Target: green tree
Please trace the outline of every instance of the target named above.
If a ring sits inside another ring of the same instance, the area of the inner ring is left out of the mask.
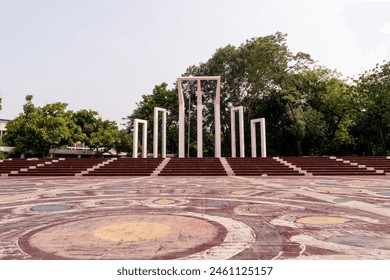
[[[86,146],[90,148],[95,150],[97,156],[101,155],[102,153],[107,152],[116,145],[119,135],[119,131],[116,122],[111,121],[107,120],[102,120],[96,111],[83,109],[73,113],[72,118],[77,126],[80,128],[81,132],[80,136],[78,140],[84,142]]]
[[[97,155],[110,150],[115,145],[118,140],[118,129],[116,123],[106,120],[102,120],[95,111],[83,109],[75,113],[69,110],[66,110],[67,104],[59,102],[48,104],[42,107],[37,107],[32,103],[33,95],[26,95],[26,102],[23,107],[23,112],[17,117],[7,123],[7,132],[4,137],[4,141],[9,145],[15,147],[13,154],[18,155],[28,153],[42,157],[48,157],[50,149],[67,147],[78,141],[84,141],[89,148],[95,149]]]
[[[356,127],[353,131],[357,142],[357,148],[356,153],[362,153],[370,155],[388,155],[390,151],[390,60],[381,64],[377,64],[375,68],[366,72],[356,81],[355,92],[361,99],[364,104],[360,113],[357,118],[357,123]]]
[[[78,111],[73,113],[72,118],[76,125],[81,128],[82,134],[78,140],[84,142],[88,147],[90,144],[90,140],[93,132],[97,131],[98,127],[97,121],[99,118],[97,111],[82,109]]]
[[[133,144],[133,140],[132,135],[129,130],[130,129],[123,129],[119,131],[118,140],[116,143],[114,148],[116,149],[117,153],[122,153],[120,152],[127,153],[127,155],[131,155],[132,154]]]
[[[288,113],[291,124],[287,127],[295,140],[295,144],[297,155],[303,155],[338,154],[345,152],[345,147],[353,144],[353,138],[349,132],[350,128],[354,125],[354,120],[359,110],[357,98],[352,89],[345,81],[341,79],[339,74],[324,67],[316,67],[312,69],[305,69],[304,72],[291,74],[282,88],[282,97],[287,103]]]
[[[67,104],[58,102],[52,104],[48,104],[43,107],[35,107],[32,101],[33,95],[26,95],[26,103],[23,107],[23,112],[17,117],[7,123],[7,133],[4,137],[4,141],[10,146],[14,146],[17,153],[25,153],[29,152],[38,156],[47,157],[51,148],[58,148],[72,144],[75,136],[79,135],[80,130],[72,120],[70,111],[66,111]]]
[[[119,132],[116,122],[107,120],[97,119],[97,130],[91,134],[91,138],[89,140],[89,147],[95,149],[98,155],[98,151],[103,153],[108,152],[115,146],[118,140]]]

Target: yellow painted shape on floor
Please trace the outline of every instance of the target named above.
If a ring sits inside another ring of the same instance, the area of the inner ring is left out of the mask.
[[[94,236],[104,240],[116,242],[125,241],[139,241],[156,239],[169,235],[171,227],[167,225],[158,223],[140,222],[129,222],[127,223],[115,224],[107,226],[102,227],[97,229],[93,232]]]
[[[235,191],[231,192],[231,194],[236,195],[245,195],[252,192],[254,190],[242,190],[238,191]]]
[[[16,196],[0,196],[0,201],[15,201],[20,200],[25,198],[26,197]]]
[[[306,217],[298,219],[296,222],[304,224],[320,225],[324,225],[341,224],[350,221],[350,219],[343,218],[339,217],[323,216],[312,216],[310,217]]]
[[[175,204],[176,202],[175,200],[167,199],[160,199],[153,201],[154,204],[165,205]]]

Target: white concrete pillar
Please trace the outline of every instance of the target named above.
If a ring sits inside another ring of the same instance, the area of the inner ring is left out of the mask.
[[[201,81],[199,78],[197,81],[197,157],[202,159],[203,155],[203,117],[202,110],[203,112],[202,96],[201,85]]]
[[[181,79],[177,80],[178,89],[178,93],[179,113],[179,142],[178,157],[180,158],[184,158],[185,156],[185,112],[184,99],[182,90]]]
[[[250,121],[251,129],[251,145],[252,157],[257,157],[256,136],[256,123],[260,123],[261,151],[261,157],[265,157],[267,156],[266,147],[266,137],[265,122],[265,118],[261,118],[257,119],[254,119]]]
[[[143,126],[142,141],[142,156],[143,158],[147,158],[147,122],[146,120]]]
[[[201,81],[206,81],[213,80],[217,82],[217,86],[214,106],[215,124],[215,157],[221,157],[221,135],[220,112],[220,76],[210,77],[182,77],[177,79],[178,90],[179,110],[179,157],[185,157],[185,143],[184,139],[185,135],[185,123],[184,116],[185,118],[184,98],[182,90],[182,80],[193,80],[197,81],[197,157],[203,157],[203,121],[202,108],[203,110],[201,87]]]
[[[147,121],[145,120],[138,119],[134,119],[134,123],[133,140],[133,158],[137,158],[138,156],[138,135],[139,129],[138,131],[138,126],[140,123],[143,127],[142,132],[142,157],[145,158],[147,157]]]
[[[235,114],[232,107],[231,110],[231,157],[235,158],[236,156],[236,137],[235,130],[236,132],[235,121]]]
[[[215,157],[220,159],[221,155],[221,126],[220,107],[220,94],[221,82],[220,77],[216,77],[217,82],[216,93],[214,107],[215,127]]]
[[[163,114],[162,119],[162,152],[162,158],[166,158],[167,157],[166,152],[167,140],[166,142],[167,134],[167,124],[166,126],[167,120],[167,113],[168,113],[167,111]]]
[[[243,106],[237,106],[239,107],[235,107],[231,108],[231,147],[232,157],[236,157],[236,139],[235,116],[235,112],[238,111],[239,115],[239,133],[240,153],[240,157],[245,157],[245,152],[244,131],[244,123]]]
[[[134,120],[133,137],[133,158],[137,158],[138,156],[138,119],[136,119]]]
[[[167,110],[163,108],[155,107],[154,109],[154,113],[153,134],[153,157],[156,158],[158,157],[158,116],[159,112],[162,112],[162,157],[166,159],[166,120]]]

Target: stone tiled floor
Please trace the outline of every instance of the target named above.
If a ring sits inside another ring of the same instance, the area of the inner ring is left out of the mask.
[[[236,177],[186,177],[68,178],[37,178],[19,179],[5,178],[0,180],[0,259],[229,259],[390,259],[390,177],[385,176],[371,177]]]

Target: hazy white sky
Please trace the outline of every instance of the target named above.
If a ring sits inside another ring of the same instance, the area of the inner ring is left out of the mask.
[[[188,66],[204,62],[219,48],[231,44],[238,46],[250,38],[269,35],[280,31],[288,34],[287,44],[293,52],[303,51],[309,53],[320,64],[339,71],[346,77],[355,76],[385,60],[390,60],[390,1],[338,0],[128,0],[0,0],[0,94],[3,100],[3,108],[0,112],[0,118],[11,119],[20,113],[27,94],[34,94],[34,103],[38,106],[59,101],[69,103],[68,109],[77,110],[85,108],[96,110],[104,118],[122,123],[122,118],[130,114],[141,99],[141,95],[150,93],[156,84],[167,82],[170,87]]]

